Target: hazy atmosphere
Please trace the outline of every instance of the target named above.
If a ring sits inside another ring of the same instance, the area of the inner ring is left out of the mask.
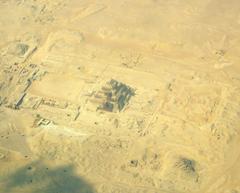
[[[235,0],[13,0],[0,0],[0,193],[240,193],[240,0]]]

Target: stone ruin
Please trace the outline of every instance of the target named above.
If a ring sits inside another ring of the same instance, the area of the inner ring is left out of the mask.
[[[119,112],[123,110],[129,102],[130,98],[135,95],[135,93],[134,89],[130,87],[123,83],[119,82],[116,80],[112,79],[107,83],[105,87],[102,87],[102,89],[100,92],[101,98],[103,98],[100,105],[99,105],[98,109],[110,112]]]

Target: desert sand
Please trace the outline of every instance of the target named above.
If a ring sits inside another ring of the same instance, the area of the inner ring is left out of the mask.
[[[0,0],[0,193],[240,193],[240,4],[240,0],[98,0]]]

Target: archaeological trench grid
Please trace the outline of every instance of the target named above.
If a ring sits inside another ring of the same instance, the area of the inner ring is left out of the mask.
[[[27,1],[11,1],[13,9],[28,10],[30,5],[38,9],[34,16],[26,14],[24,21],[15,19],[13,23],[20,23],[36,30],[23,30],[9,37],[6,42],[2,37],[0,50],[0,193],[7,193],[138,193],[240,193],[239,139],[240,93],[238,72],[228,69],[232,61],[226,57],[224,49],[214,49],[212,55],[205,55],[197,60],[192,59],[192,56],[179,58],[176,48],[162,44],[153,44],[147,39],[130,38],[133,28],[120,27],[116,30],[110,30],[111,24],[107,23],[95,33],[94,28],[99,24],[90,25],[95,20],[102,22],[101,13],[105,19],[109,9],[114,13],[114,1],[100,3],[80,3],[78,9],[59,0],[53,5],[46,1]],[[144,11],[145,1],[139,1],[142,7],[136,2],[128,4]],[[226,34],[216,32],[222,41],[226,42]],[[9,27],[0,32],[5,35],[14,29]],[[8,2],[2,1],[0,9],[7,9]],[[143,29],[137,29],[136,31],[147,36],[148,32]],[[177,30],[190,29],[177,26]],[[167,8],[171,3],[162,3]],[[60,15],[58,10],[65,10]],[[202,49],[207,49],[212,42]],[[117,12],[115,17],[120,17]]]

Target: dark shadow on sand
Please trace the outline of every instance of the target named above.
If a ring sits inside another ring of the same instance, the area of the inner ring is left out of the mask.
[[[40,161],[35,161],[19,169],[10,175],[6,181],[5,186],[0,188],[0,192],[9,193],[68,193],[95,193],[94,189],[86,181],[79,177],[74,174],[74,166],[70,165],[57,167],[50,167]]]

